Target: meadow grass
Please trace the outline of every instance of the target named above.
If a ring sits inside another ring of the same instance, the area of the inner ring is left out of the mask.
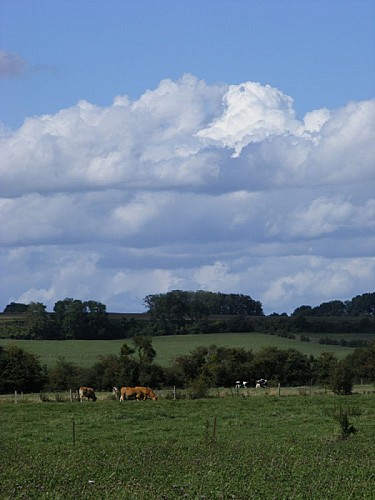
[[[112,400],[109,394],[102,394],[96,403],[25,402],[17,404],[0,401],[2,428],[0,440],[0,498],[5,499],[17,498],[90,499],[287,499],[368,499],[373,498],[375,474],[374,454],[375,450],[375,399],[373,395],[342,396],[322,395],[309,397],[297,396],[275,397],[261,393],[256,397],[231,396],[192,400],[127,401],[123,403]],[[340,430],[333,416],[338,407],[350,409],[351,420],[358,432],[346,440],[340,439]]]
[[[167,336],[153,337],[153,346],[157,354],[155,362],[163,366],[168,366],[177,356],[187,354],[198,346],[208,346],[213,344],[238,348],[252,349],[255,353],[265,346],[272,346],[282,349],[296,349],[305,354],[317,357],[323,351],[329,351],[341,359],[354,350],[352,348],[335,345],[324,345],[317,342],[307,342],[253,332],[247,333],[202,334],[196,335]],[[54,365],[59,357],[63,357],[68,361],[82,367],[91,367],[97,360],[97,356],[113,354],[118,355],[124,342],[132,345],[132,339],[110,340],[92,340],[88,341],[80,340],[59,341],[41,340],[20,340],[0,339],[0,347],[14,343],[25,350],[36,354],[40,359],[41,363],[50,367]]]

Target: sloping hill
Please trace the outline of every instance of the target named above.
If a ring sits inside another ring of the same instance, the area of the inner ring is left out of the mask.
[[[157,354],[155,362],[164,366],[168,365],[177,356],[187,354],[197,346],[208,346],[212,344],[248,349],[259,350],[265,346],[274,346],[281,349],[296,349],[305,354],[317,357],[321,351],[328,351],[341,358],[352,352],[353,348],[336,345],[324,345],[317,342],[302,342],[298,339],[291,339],[252,332],[250,333],[235,333],[213,334],[171,336],[153,337],[153,345]],[[119,354],[121,347],[125,342],[132,346],[132,339],[94,341],[74,340],[67,341],[29,340],[18,340],[0,339],[0,345],[4,346],[10,343],[14,343],[20,347],[39,356],[42,363],[50,367],[54,364],[59,357],[63,357],[68,361],[72,362],[79,366],[86,367],[92,366],[99,355]]]

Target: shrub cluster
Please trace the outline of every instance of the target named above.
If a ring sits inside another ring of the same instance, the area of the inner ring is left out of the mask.
[[[18,347],[11,345],[0,349],[0,393],[9,393],[14,391],[37,392],[44,390],[55,391],[64,390],[77,387],[83,383],[94,387],[98,390],[111,390],[113,386],[132,385],[144,385],[156,388],[167,387],[188,388],[195,397],[202,395],[211,387],[233,387],[237,380],[246,381],[249,386],[254,386],[257,379],[266,378],[271,385],[298,386],[308,385],[312,383],[329,387],[337,394],[351,394],[354,379],[375,382],[375,341],[371,342],[368,346],[356,349],[353,354],[340,361],[331,353],[323,352],[316,358],[307,356],[294,349],[283,350],[273,347],[266,347],[255,353],[251,350],[240,348],[219,347],[215,345],[207,347],[197,347],[189,354],[177,357],[169,367],[162,367],[154,363],[155,354],[150,337],[136,336],[131,346],[124,342],[119,355],[99,356],[96,363],[90,368],[81,368],[61,357],[50,370],[40,364],[38,358]]]

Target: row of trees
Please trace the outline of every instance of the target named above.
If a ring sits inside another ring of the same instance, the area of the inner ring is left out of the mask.
[[[22,320],[16,319],[13,325],[8,323],[4,326],[13,338],[42,339],[107,339],[132,337],[140,333],[151,336],[206,332],[215,331],[215,325],[207,319],[212,314],[226,314],[235,317],[258,316],[263,316],[263,310],[260,302],[254,301],[251,297],[239,294],[225,294],[200,291],[196,292],[185,292],[177,290],[164,294],[146,296],[144,302],[148,309],[147,321],[126,320],[126,317],[119,319],[111,319],[104,304],[93,300],[85,301],[69,298],[56,302],[53,309],[53,314],[48,313],[44,304],[32,301],[29,305],[14,303],[9,304],[4,310],[4,314],[22,314]],[[236,320],[229,321],[228,328],[236,326]],[[252,326],[243,324],[243,331]]]
[[[14,337],[23,337],[29,339],[61,339],[65,340],[76,339],[104,339],[113,338],[114,330],[113,325],[110,321],[104,304],[92,300],[86,301],[70,298],[66,298],[55,303],[53,310],[53,314],[48,313],[44,304],[37,302],[32,302],[26,306],[23,304],[11,304],[5,308],[4,313],[9,314],[17,310],[18,314],[22,310],[23,320],[16,320],[13,329],[20,335],[14,335]],[[6,327],[11,329],[12,325],[7,324]]]
[[[212,315],[264,316],[263,307],[260,301],[253,300],[249,295],[216,293],[207,291],[190,291],[175,290],[162,294],[147,295],[143,302],[148,311],[156,317],[162,317],[166,316],[180,321],[187,318],[193,321]],[[334,300],[322,303],[318,306],[302,305],[296,308],[291,316],[339,317],[344,316],[354,317],[363,316],[375,317],[375,292],[358,295],[347,301]],[[6,306],[3,312],[7,314],[18,314],[28,312],[29,306],[25,304],[12,302]],[[91,300],[86,302],[76,301],[81,304],[87,313],[98,309],[102,313],[104,305],[99,302]],[[54,309],[64,310],[74,299],[66,299],[56,303]],[[288,316],[284,312],[281,316]]]
[[[126,342],[122,345],[119,355],[111,355],[99,356],[93,367],[87,369],[81,368],[62,358],[50,369],[40,365],[37,357],[13,345],[8,346],[0,349],[0,393],[9,393],[14,391],[35,392],[43,390],[59,391],[83,385],[90,385],[99,390],[111,390],[114,385],[146,385],[155,388],[175,386],[179,388],[204,387],[233,387],[236,380],[246,380],[252,387],[258,378],[266,378],[272,386],[279,383],[284,386],[319,385],[330,387],[337,393],[350,394],[352,389],[353,381],[375,382],[375,341],[370,342],[366,347],[356,349],[342,361],[338,360],[332,353],[324,352],[317,357],[307,356],[294,349],[283,350],[273,347],[266,347],[255,353],[249,349],[212,346],[206,347],[197,347],[189,354],[177,357],[169,367],[162,367],[154,362],[156,354],[150,337],[135,336],[130,345]]]
[[[250,296],[241,294],[230,294],[216,293],[205,291],[188,291],[175,290],[163,294],[149,295],[145,297],[144,302],[153,323],[153,335],[167,335],[183,333],[190,333],[210,331],[210,326],[209,317],[215,315],[222,315],[242,317],[255,316],[264,316],[262,305],[259,301],[253,300]]]
[[[264,316],[262,305],[259,301],[253,300],[250,296],[241,294],[233,294],[215,293],[207,291],[188,291],[174,290],[163,294],[149,295],[145,297],[144,302],[149,312],[157,318],[168,317],[172,316],[177,320],[181,321],[188,318],[194,321],[210,315],[223,315]]]
[[[375,293],[364,293],[344,302],[339,300],[335,300],[322,303],[318,306],[314,307],[307,305],[303,305],[297,308],[292,314],[292,316],[305,316],[328,317],[332,316],[337,317],[347,316],[352,317],[357,317],[362,315],[367,316],[375,317]]]
[[[108,314],[105,305],[93,300],[85,301],[69,298],[56,302],[52,313],[47,312],[45,304],[32,302],[28,305],[12,303],[5,308],[4,314],[19,314],[14,320],[0,323],[0,336],[14,338],[39,339],[99,339],[130,338],[136,335],[174,335],[194,333],[250,332],[255,331],[288,336],[299,332],[330,333],[375,332],[375,293],[368,293],[358,296],[347,302],[335,301],[324,303],[317,307],[303,306],[296,309],[290,318],[287,314],[264,316],[261,302],[253,300],[249,295],[216,293],[203,291],[191,292],[175,290],[164,294],[145,296],[144,303],[148,310],[141,320],[114,317]]]

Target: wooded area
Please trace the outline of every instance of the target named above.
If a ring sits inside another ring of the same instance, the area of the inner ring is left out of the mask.
[[[296,349],[281,349],[274,347],[264,347],[255,352],[251,349],[212,345],[195,347],[189,354],[177,356],[168,366],[161,366],[155,363],[155,353],[151,337],[137,336],[123,344],[118,354],[100,355],[92,366],[84,368],[62,358],[49,368],[41,364],[38,357],[13,344],[0,348],[0,393],[52,391],[60,391],[78,387],[83,384],[93,387],[97,390],[110,391],[113,386],[150,386],[154,388],[173,387],[188,389],[190,397],[204,397],[211,387],[233,387],[237,380],[246,381],[249,387],[254,387],[259,378],[267,378],[269,386],[307,386],[318,385],[331,389],[338,394],[350,394],[354,383],[375,383],[375,340],[368,342],[366,346],[355,349],[343,359],[337,359],[333,353],[324,351],[317,356],[304,354]]]
[[[203,291],[191,292],[176,290],[163,294],[145,296],[144,303],[147,310],[144,314],[108,313],[105,305],[94,300],[82,301],[78,299],[66,298],[55,303],[53,312],[47,312],[45,304],[33,301],[29,305],[14,303],[7,305],[0,317],[0,338],[29,339],[83,340],[126,339],[139,335],[146,336],[177,335],[201,333],[248,332],[255,331],[286,336],[302,333],[375,333],[375,293],[365,293],[345,302],[336,300],[324,303],[317,307],[299,306],[289,317],[286,313],[264,316],[262,304],[247,295],[215,293]]]

